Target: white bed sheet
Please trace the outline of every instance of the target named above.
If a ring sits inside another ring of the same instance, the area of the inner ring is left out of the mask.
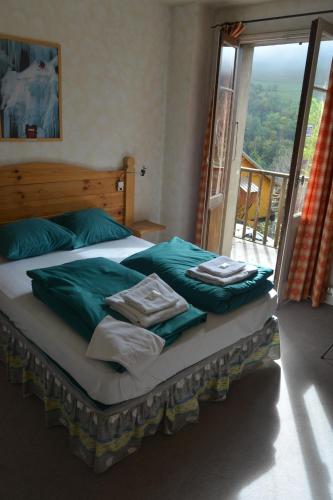
[[[41,256],[14,262],[0,263],[0,308],[23,333],[54,360],[76,380],[92,398],[105,404],[114,404],[143,395],[165,380],[182,370],[249,335],[262,327],[267,319],[275,313],[277,305],[277,293],[273,290],[264,297],[233,312],[223,315],[208,314],[207,322],[192,328],[182,334],[179,340],[164,350],[160,357],[146,372],[143,377],[138,380],[126,372],[121,374],[116,372],[106,363],[90,359],[85,356],[87,342],[82,338],[44,304],[33,296],[31,289],[31,280],[26,274],[26,270],[57,265],[75,260],[102,256],[118,262],[128,256],[153,245],[147,241],[132,236],[125,239],[103,243],[71,251],[60,251]]]

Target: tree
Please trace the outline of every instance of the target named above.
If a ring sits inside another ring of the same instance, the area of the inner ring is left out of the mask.
[[[286,171],[287,166],[290,162],[297,117],[298,103],[297,99],[287,98],[281,94],[277,85],[265,85],[258,83],[251,84],[248,111],[248,115],[245,134],[244,149],[246,153],[256,161],[259,165],[268,170]],[[283,170],[281,170],[279,164],[283,157]]]

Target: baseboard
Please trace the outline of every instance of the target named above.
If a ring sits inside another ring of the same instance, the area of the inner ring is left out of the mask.
[[[325,303],[333,306],[333,286],[329,286],[331,287],[328,287],[326,296],[324,301]]]

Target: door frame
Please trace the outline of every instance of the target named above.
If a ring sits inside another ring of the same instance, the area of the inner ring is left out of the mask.
[[[234,105],[234,112],[232,126],[232,145],[231,149],[232,153],[228,175],[225,187],[225,200],[227,200],[224,211],[223,224],[221,228],[221,243],[220,252],[224,255],[230,255],[231,252],[236,214],[239,185],[240,170],[244,141],[250,85],[252,70],[252,63],[254,46],[248,43],[243,45],[241,41],[239,48],[236,71],[236,87]],[[232,221],[230,224],[226,221]]]
[[[240,38],[240,45],[238,61],[240,65],[237,69],[237,76],[242,76],[242,49],[249,48],[253,50],[257,47],[264,46],[284,45],[292,43],[309,43],[311,28],[307,30],[298,30],[287,32],[267,33],[252,35],[245,35]],[[237,93],[235,101],[235,111],[236,119],[240,114],[245,113],[244,127],[240,127],[237,131],[237,139],[234,154],[235,158],[229,171],[229,178],[225,193],[225,201],[229,199],[230,194],[229,187],[232,183],[232,188],[239,185],[240,169],[240,165],[244,142],[245,130],[247,115],[248,95],[239,96]],[[275,278],[281,270],[281,248],[286,242],[285,237],[287,216],[290,212],[287,205],[288,199],[286,194],[286,200],[277,260],[275,270]],[[230,255],[233,234],[224,224],[222,234],[222,250],[224,254]],[[237,195],[227,207],[228,217],[233,218],[233,222],[235,221],[237,201]],[[250,71],[245,73],[248,77],[248,81],[246,82],[247,94],[249,94],[252,71],[252,60],[251,58]],[[236,88],[238,93],[239,88],[239,81]],[[275,281],[276,288],[279,284]]]
[[[221,29],[218,36],[217,51],[214,68],[214,83],[212,99],[212,117],[209,141],[208,168],[208,174],[205,198],[205,205],[203,221],[203,233],[202,240],[204,248],[207,248],[209,237],[209,227],[210,217],[209,210],[217,207],[222,204],[222,212],[219,233],[219,254],[222,246],[222,237],[225,218],[225,208],[226,192],[228,187],[230,172],[230,166],[234,141],[233,130],[234,132],[236,101],[237,103],[237,85],[238,79],[237,75],[239,50],[239,41],[229,36]],[[213,175],[213,152],[216,112],[216,105],[217,101],[221,59],[223,55],[223,51],[222,47],[224,43],[236,49],[233,80],[234,91],[231,106],[227,136],[227,153],[225,161],[225,166],[222,183],[222,192],[211,198],[211,194]]]
[[[244,126],[239,126],[237,132],[237,139],[234,148],[234,159],[232,159],[229,174],[228,184],[225,189],[225,201],[229,202],[229,194],[239,186],[241,159],[243,150],[246,124],[247,118],[248,96],[249,96],[252,70],[252,66],[253,52],[250,60],[245,63],[251,68],[249,72],[247,67],[248,79],[246,87],[242,86],[242,97],[238,94],[240,85],[237,81],[235,107],[235,118],[240,124],[239,115],[245,112]],[[279,45],[286,45],[292,43],[309,43],[310,29],[306,30],[301,30],[272,33],[266,33],[251,35],[244,35],[240,37],[240,42],[238,58],[237,75],[239,79],[242,75],[242,53],[244,49],[249,49],[254,51],[256,47]],[[233,235],[228,224],[224,224],[222,228],[221,238],[223,254],[230,255]],[[233,223],[235,222],[237,202],[237,195],[231,199],[232,203],[227,203],[227,207],[228,217],[233,217]],[[285,226],[283,221],[282,227],[279,248],[280,249]],[[275,269],[275,277],[277,274],[277,262]],[[287,208],[286,205],[284,215]]]
[[[299,177],[306,136],[306,131],[311,104],[313,89],[316,73],[321,40],[321,35],[326,31],[331,32],[333,25],[320,17],[312,22],[311,26],[306,64],[305,68],[300,102],[294,142],[289,179],[286,197],[284,218],[282,228],[276,265],[276,273],[278,277],[277,286],[279,301],[281,304],[285,299],[284,294],[286,286],[291,258],[294,246],[297,231],[298,221],[296,221],[294,212],[298,186],[300,179]]]

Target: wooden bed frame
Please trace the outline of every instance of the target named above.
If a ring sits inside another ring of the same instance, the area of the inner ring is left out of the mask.
[[[109,406],[100,405],[87,396],[66,372],[25,336],[4,312],[0,310],[0,361],[6,365],[8,379],[15,383],[22,383],[24,395],[36,394],[44,403],[46,425],[62,425],[67,426],[71,450],[97,473],[102,472],[138,449],[143,437],[153,435],[161,429],[167,434],[173,434],[189,423],[199,421],[199,400],[225,400],[231,382],[259,365],[265,359],[278,359],[278,326],[276,318],[271,318],[261,330],[243,338],[193,365],[177,373],[142,396]],[[135,174],[133,157],[124,157],[122,169],[111,171],[97,171],[77,166],[58,163],[30,163],[0,167],[0,224],[28,217],[48,217],[69,211],[93,207],[103,208],[119,222],[130,226],[133,222]],[[118,181],[124,181],[124,191],[117,191]]]
[[[0,166],[0,224],[11,222],[19,219],[33,217],[50,217],[66,212],[95,207],[103,209],[119,222],[126,225],[133,224],[134,214],[135,162],[133,157],[128,156],[123,159],[123,168],[111,171],[99,171],[71,164],[38,162]],[[118,181],[124,181],[124,191],[118,191],[117,187]]]

